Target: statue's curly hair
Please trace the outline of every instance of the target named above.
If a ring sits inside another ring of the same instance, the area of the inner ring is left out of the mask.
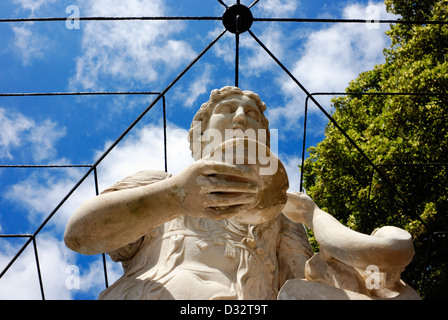
[[[203,103],[195,115],[188,133],[188,139],[193,158],[195,158],[194,150],[202,150],[201,141],[201,137],[203,133],[208,127],[209,120],[216,104],[227,97],[233,95],[244,95],[250,98],[255,102],[261,113],[261,121],[262,127],[266,130],[267,146],[269,147],[270,136],[269,129],[269,122],[264,113],[266,109],[266,104],[260,100],[259,95],[251,91],[244,91],[237,87],[231,86],[226,86],[220,89],[215,89],[211,91],[210,98],[207,102]],[[201,127],[201,131],[193,129],[200,125]]]

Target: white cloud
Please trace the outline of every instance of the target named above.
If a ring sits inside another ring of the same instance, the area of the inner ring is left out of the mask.
[[[54,157],[58,151],[55,148],[55,144],[59,139],[65,135],[65,129],[60,127],[54,122],[49,119],[36,123],[33,119],[29,118],[18,112],[10,112],[3,108],[0,108],[0,121],[1,125],[0,136],[0,158],[14,159],[13,152],[21,148],[26,149],[26,152],[31,152],[30,156],[36,161],[40,161]]]
[[[2,124],[2,128],[0,131],[0,157],[4,157],[10,159],[14,158],[13,157],[10,152],[12,147],[18,147],[21,143],[21,139],[20,137],[25,131],[30,129],[33,125],[32,121],[27,118],[21,114],[11,114],[7,115],[5,109],[0,108],[0,123]]]
[[[11,25],[14,35],[13,50],[19,54],[22,59],[22,65],[27,66],[37,59],[43,59],[46,51],[50,48],[52,42],[50,38],[36,32],[36,24],[29,22],[20,26]],[[56,0],[14,0],[14,3],[24,10],[29,11],[31,16],[36,16],[36,12],[43,7],[56,2]]]
[[[100,292],[104,290],[105,288],[104,267],[101,259],[97,259],[93,262],[86,266],[80,266],[80,274],[79,291],[84,294],[89,296],[93,299],[96,299]],[[109,285],[113,283],[123,274],[123,270],[121,264],[115,263],[107,257],[107,277]],[[100,258],[100,255],[97,256]]]
[[[72,168],[57,172],[53,168],[52,171],[44,170],[34,171],[28,178],[13,185],[7,189],[2,194],[3,198],[15,203],[26,210],[28,214],[27,220],[34,225],[38,224],[52,212],[68,192],[72,189],[82,176],[81,170]],[[75,207],[79,206],[85,198],[94,196],[94,187],[84,182],[51,220],[51,225],[56,227],[56,231],[63,231],[67,222]],[[88,182],[93,182],[89,179]]]
[[[66,132],[65,128],[59,128],[56,123],[48,119],[46,119],[42,124],[34,126],[31,130],[28,138],[33,147],[33,157],[35,161],[39,161],[47,159],[53,155],[57,153],[55,146],[56,141],[65,136]]]
[[[241,43],[241,52],[245,52],[242,50],[247,50],[250,52],[242,57],[240,67],[242,72],[244,72],[246,76],[259,76],[262,72],[271,71],[278,65],[275,62],[257,42],[251,37],[248,34]],[[259,35],[256,35],[259,39],[277,58],[281,60],[284,52],[283,48],[283,44],[288,42],[283,31],[278,24],[267,24]]]
[[[291,192],[296,192],[300,191],[300,167],[301,161],[298,157],[285,154],[280,154],[279,157],[288,175],[289,183],[289,187],[288,191]]]
[[[164,170],[164,150],[163,127],[155,125],[149,125],[137,131],[114,148],[99,166],[98,171],[99,180],[101,189],[104,189],[130,175],[143,170]],[[167,132],[168,172],[175,174],[179,172],[192,162],[191,154],[187,139],[187,130],[176,127],[172,125],[167,125]],[[96,153],[98,157],[104,151]],[[111,143],[106,143],[106,147]]]
[[[360,72],[371,69],[374,65],[384,61],[383,50],[388,44],[388,38],[384,33],[384,27],[380,29],[369,29],[366,25],[352,24],[344,24],[340,23],[326,29],[315,32],[309,37],[305,47],[305,53],[295,65],[293,73],[299,76],[313,90],[343,90],[353,78],[354,79]],[[366,7],[359,5],[352,5],[345,8],[343,16],[346,18],[358,18],[365,17]],[[385,7],[382,3],[381,7],[384,15],[385,13]]]
[[[37,10],[44,6],[55,3],[58,0],[14,0],[14,4],[15,3],[21,6],[24,10],[28,10],[32,12],[33,16]]]
[[[81,23],[81,29],[83,33],[82,42],[82,55],[76,59],[76,73],[69,82],[74,88],[91,89],[99,89],[101,82],[108,83],[112,80],[123,81],[128,84],[135,80],[146,84],[164,79],[168,73],[186,61],[190,61],[194,54],[193,49],[185,41],[173,39],[174,35],[183,30],[183,23],[168,21],[148,21],[144,22],[126,21],[103,22],[94,21]],[[127,1],[113,0],[83,0],[80,9],[82,14],[88,16],[167,16],[163,1],[159,0],[155,1],[131,0]]]
[[[32,29],[32,23],[28,23],[27,25],[21,26],[11,26],[15,36],[14,43],[14,47],[15,51],[21,56],[23,65],[27,66],[31,64],[33,60],[40,59],[44,58],[44,53],[47,48],[50,42],[49,38],[42,35],[37,35]]]
[[[268,16],[279,17],[285,18],[283,17],[289,17],[294,16],[297,9],[300,4],[300,1],[294,0],[261,0],[254,8],[254,12],[260,12]]]
[[[214,67],[209,64],[205,64],[201,69],[201,70],[195,78],[191,80],[187,88],[180,88],[176,89],[175,99],[178,101],[181,106],[189,108],[193,107],[200,108],[196,103],[198,98],[202,95],[211,92],[209,86],[213,81],[213,73]]]
[[[261,74],[269,71],[271,72],[278,66],[275,62],[257,42],[247,33],[240,34],[240,50],[239,61],[240,77],[259,77]],[[282,59],[284,52],[284,45],[288,40],[283,30],[279,24],[266,23],[261,31],[254,33],[261,42],[266,45],[269,49],[277,58]],[[216,56],[227,64],[232,66],[235,62],[235,38],[233,34],[228,33],[213,46],[213,51]]]
[[[374,65],[384,62],[383,49],[388,46],[389,39],[384,33],[388,26],[381,24],[379,29],[371,29],[367,24],[359,24],[339,23],[323,29],[310,33],[304,45],[303,52],[295,62],[290,70],[296,78],[309,92],[336,91],[343,92],[351,80],[355,79],[359,73],[372,69]],[[282,89],[288,101],[284,107],[269,110],[270,121],[277,125],[285,120],[288,126],[294,125],[298,118],[302,116],[304,111],[303,107],[306,95],[289,77],[283,74],[280,78]],[[350,18],[367,19],[367,6],[352,4],[343,9],[343,18]],[[384,19],[391,18],[391,15],[386,12],[384,4],[378,2],[379,16]],[[319,98],[319,102],[324,100],[323,107],[329,107],[329,98]],[[309,103],[310,111],[317,110],[313,103]]]

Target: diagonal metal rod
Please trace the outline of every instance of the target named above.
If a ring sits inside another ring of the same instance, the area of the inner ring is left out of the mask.
[[[120,136],[97,160],[85,174],[65,196],[61,201],[38,228],[33,235],[34,238],[44,227],[48,222],[66,201],[94,170],[115,147],[135,126],[146,114],[179,80],[222,36],[226,33],[225,29],[178,75],[156,98],[137,118]],[[33,238],[30,238],[17,253],[0,274],[0,279],[4,275],[25,249],[31,242]]]
[[[221,0],[216,0],[227,9],[229,7]]]
[[[251,4],[249,6],[249,10],[251,8],[259,2],[261,0],[256,0]]]
[[[305,103],[304,118],[304,129],[303,133],[302,152],[302,157],[300,175],[300,183],[299,188],[300,192],[303,192],[303,183],[304,165],[305,159],[306,141],[307,125],[308,119],[307,121],[308,113],[308,103]],[[307,98],[308,100],[308,95]]]
[[[41,271],[38,254],[36,240],[37,239],[33,236],[32,238],[34,253],[36,264],[38,277],[40,288],[40,289],[42,300],[45,300],[45,297],[43,283]]]
[[[107,289],[109,285],[108,283],[108,279],[107,266],[105,253],[100,254],[102,255],[103,273],[105,282],[105,286]],[[95,193],[97,197],[99,194],[99,186],[98,179],[97,168],[95,167],[93,167],[94,179]]]
[[[409,202],[398,192],[394,186],[389,180],[383,173],[372,161],[365,153],[356,143],[334,119],[319,103],[308,91],[277,58],[249,29],[248,31],[254,39],[268,54],[288,75],[302,90],[316,105],[322,112],[333,124],[345,137],[350,143],[372,167],[394,193],[395,193],[405,204]],[[417,219],[422,223],[424,227],[428,229],[427,225],[420,216],[414,213]]]

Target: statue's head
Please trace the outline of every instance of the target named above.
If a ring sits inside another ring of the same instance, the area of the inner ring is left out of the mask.
[[[256,134],[262,129],[264,133],[262,143],[269,147],[270,134],[269,131],[269,122],[264,113],[266,106],[261,100],[260,96],[250,91],[244,91],[236,87],[231,86],[227,86],[220,89],[216,89],[211,92],[210,99],[202,105],[194,117],[189,132],[188,138],[193,157],[196,161],[201,157],[204,146],[212,142],[216,144],[216,135],[213,139],[206,135],[211,132],[216,133],[223,139],[229,136],[228,132],[234,132],[238,131],[243,134],[251,133],[255,132],[257,141],[260,135]]]

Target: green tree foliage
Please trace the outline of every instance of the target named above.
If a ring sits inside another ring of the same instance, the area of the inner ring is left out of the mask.
[[[448,287],[448,234],[434,232],[448,230],[448,105],[448,97],[438,93],[448,93],[448,24],[393,24],[387,33],[391,39],[391,47],[384,50],[386,62],[369,71],[360,74],[357,79],[351,82],[345,92],[352,94],[333,99],[334,112],[333,118],[374,164],[375,170],[365,158],[330,121],[326,128],[325,139],[316,146],[309,149],[310,154],[304,165],[304,188],[317,204],[352,229],[366,233],[385,225],[394,225],[408,230],[413,235],[416,252],[414,259],[403,274],[404,280],[417,290],[426,299],[446,299]],[[448,1],[422,0],[385,0],[389,12],[401,15],[403,20],[419,21],[423,20],[448,21]],[[413,93],[387,95],[381,93]],[[431,95],[416,95],[415,93],[431,93]]]

